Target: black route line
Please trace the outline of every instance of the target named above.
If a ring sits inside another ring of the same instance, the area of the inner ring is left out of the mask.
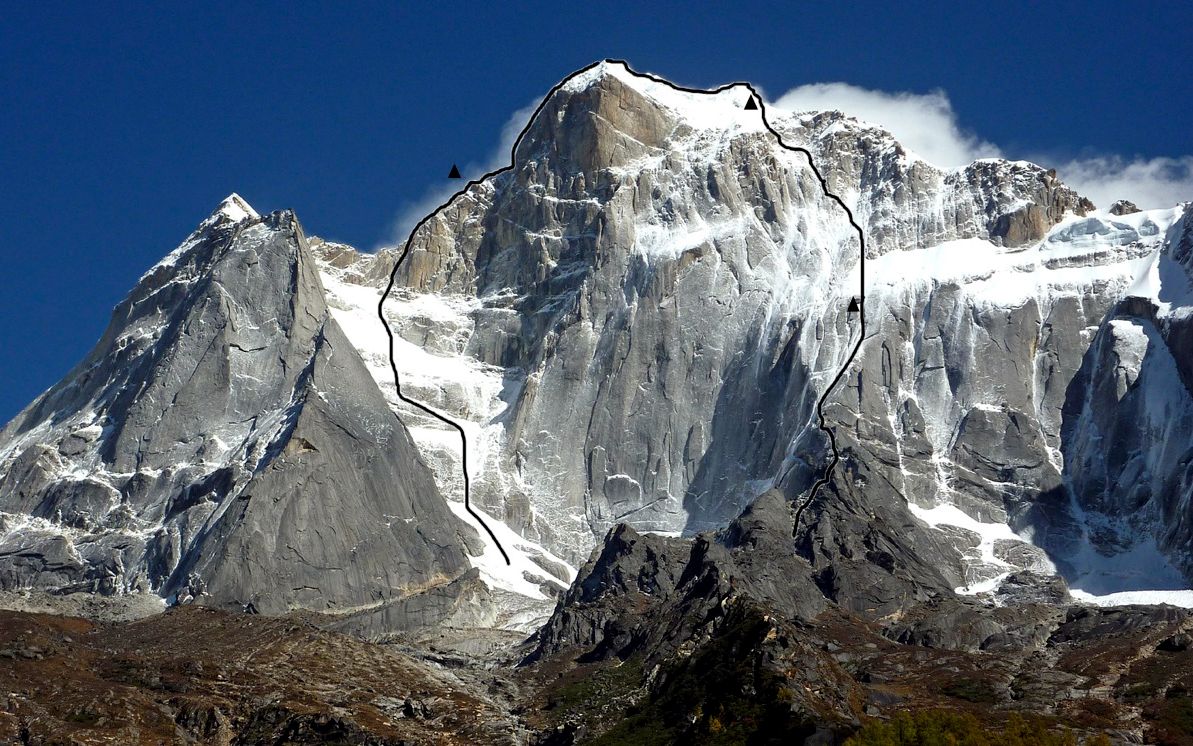
[[[378,305],[378,314],[389,339],[390,365],[399,399],[428,414],[456,430],[461,438],[465,509],[486,531],[501,552],[507,564],[511,564],[509,556],[492,530],[470,504],[470,483],[467,465],[467,436],[462,426],[444,415],[402,394],[400,379],[393,353],[394,335],[384,314],[384,305],[395,284],[398,270],[409,254],[415,234],[432,218],[473,187],[514,167],[517,149],[530,128],[549,100],[571,80],[604,63],[622,65],[632,74],[683,92],[701,94],[717,94],[734,87],[745,87],[758,107],[764,127],[773,135],[780,146],[805,156],[825,195],[837,203],[845,212],[851,225],[858,234],[860,249],[859,315],[861,326],[857,340],[844,364],[817,402],[819,428],[828,435],[833,456],[824,474],[813,486],[808,496],[795,510],[793,536],[804,511],[812,501],[821,487],[828,483],[831,474],[840,461],[834,433],[827,425],[823,411],[824,403],[845,375],[860,350],[865,334],[864,300],[865,274],[865,247],[863,230],[856,221],[851,210],[840,197],[830,191],[826,180],[817,167],[810,151],[801,147],[787,144],[780,133],[772,127],[766,117],[765,103],[752,84],[745,82],[729,83],[710,89],[684,87],[649,73],[639,73],[623,60],[608,58],[574,71],[550,89],[537,106],[511,146],[510,165],[496,169],[468,182],[425,216],[413,227],[395,264]]]

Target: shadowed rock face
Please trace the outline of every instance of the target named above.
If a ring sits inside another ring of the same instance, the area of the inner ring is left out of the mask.
[[[1098,519],[1089,528],[1089,540],[1111,553],[1137,545],[1141,537],[1156,543],[1188,576],[1193,576],[1193,343],[1193,317],[1189,312],[1193,282],[1193,212],[1187,209],[1182,220],[1175,223],[1166,236],[1168,249],[1154,258],[1147,272],[1156,278],[1159,290],[1151,296],[1141,286],[1113,307],[1099,326],[1065,400],[1064,459],[1070,464],[1075,503]],[[1178,576],[1163,579],[1173,588],[1187,587]]]
[[[359,357],[327,310],[323,288],[297,219],[284,211],[261,218],[233,196],[166,260],[151,270],[115,311],[107,332],[87,359],[13,421],[2,433],[5,469],[0,481],[0,505],[10,525],[28,513],[27,530],[11,534],[0,550],[0,581],[5,586],[82,587],[105,592],[151,590],[164,596],[206,593],[202,601],[279,612],[291,608],[343,611],[374,604],[454,578],[468,567],[457,532],[464,530],[447,509],[401,422],[393,415]]]
[[[639,534],[627,526],[616,527],[586,565],[552,617],[536,636],[527,669],[550,682],[541,709],[547,722],[589,738],[607,729],[620,735],[645,726],[670,732],[672,740],[700,742],[727,731],[799,742],[839,743],[869,718],[886,718],[894,711],[963,707],[984,719],[1004,713],[1044,713],[1057,719],[1050,726],[1112,732],[1128,740],[1165,742],[1166,733],[1188,733],[1187,726],[1155,717],[1187,691],[1188,630],[1193,620],[1188,610],[1145,606],[1103,609],[1074,606],[1062,583],[1020,573],[1005,580],[997,604],[976,602],[935,587],[951,581],[915,558],[925,546],[913,527],[891,526],[888,515],[870,515],[871,530],[849,512],[857,506],[851,485],[840,480],[829,489],[815,527],[793,541],[782,528],[790,518],[785,499],[775,491],[763,495],[737,520],[717,535],[702,535],[692,542]],[[588,696],[578,707],[568,692],[580,689]]]

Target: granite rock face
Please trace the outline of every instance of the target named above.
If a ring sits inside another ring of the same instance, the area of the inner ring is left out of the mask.
[[[599,535],[621,519],[654,530],[680,531],[693,521],[712,526],[731,519],[753,498],[745,483],[777,469],[786,457],[784,446],[811,418],[808,370],[815,347],[800,344],[818,334],[841,340],[820,366],[841,359],[850,329],[841,301],[846,277],[829,269],[856,264],[859,244],[843,213],[817,186],[805,156],[777,146],[756,112],[740,111],[746,88],[726,90],[710,105],[737,118],[729,134],[694,129],[681,113],[659,105],[622,76],[603,69],[590,80],[574,80],[550,98],[520,143],[513,169],[473,189],[431,220],[414,237],[410,257],[399,270],[398,283],[413,290],[475,298],[465,354],[502,370],[504,411],[485,472],[475,491],[478,501],[522,532],[578,564]],[[831,319],[821,324],[801,323],[783,308],[808,303]],[[382,255],[375,270],[384,275],[392,258]],[[705,106],[699,94],[678,94]]]
[[[286,211],[261,217],[233,195],[170,256],[148,272],[115,311],[108,329],[91,354],[59,384],[45,393],[4,429],[0,500],[7,531],[0,553],[0,585],[14,587],[84,588],[106,593],[141,591],[275,613],[297,608],[345,612],[446,582],[469,568],[459,534],[470,532],[448,510],[401,422],[393,415],[361,359],[329,313],[314,259],[296,218]]]
[[[821,466],[827,443],[814,424],[813,404],[861,330],[845,308],[857,289],[859,239],[841,208],[820,189],[806,156],[780,144],[755,111],[741,109],[749,90],[738,86],[714,95],[681,93],[609,63],[568,80],[548,98],[518,143],[512,168],[472,188],[416,231],[397,279],[404,292],[442,294],[471,302],[461,353],[502,371],[501,423],[491,428],[490,465],[476,490],[477,499],[521,532],[578,563],[596,538],[620,520],[651,530],[691,532],[724,525],[779,476],[792,493],[807,485]],[[910,157],[887,134],[835,115],[779,116],[772,122],[787,143],[811,149],[836,193],[855,198],[871,257],[956,239],[977,238],[1012,247],[1036,240],[1066,214],[1093,208],[1043,169],[1025,163],[981,162],[959,172],[945,172]],[[923,294],[901,313],[903,337],[959,331],[945,317],[923,332],[924,305],[948,304],[961,316],[966,300],[945,288]],[[933,453],[914,401],[895,403],[927,460]],[[885,392],[870,387],[867,402],[884,421],[877,436],[891,446],[903,433],[890,432]],[[392,271],[395,255],[383,253],[364,273],[378,283]],[[964,356],[982,351],[958,348],[953,368],[964,371]],[[1001,313],[981,322],[1001,331]],[[1004,370],[978,374],[1001,381]],[[450,413],[468,420],[471,413],[460,407]],[[1037,323],[1027,310],[1019,324]]]
[[[844,467],[866,476],[854,486],[856,515],[887,511],[894,527],[930,525],[934,539],[910,538],[943,582],[983,590],[1014,571],[1078,573],[1080,547],[1099,543],[1071,496],[1065,412],[1096,331],[1135,283],[1143,261],[1170,250],[1167,234],[1179,210],[1102,214],[1048,170],[1030,163],[986,160],[955,170],[940,170],[907,152],[886,132],[838,113],[764,113],[783,141],[761,125],[762,112],[742,109],[749,90],[736,86],[715,94],[686,94],[608,62],[570,78],[548,97],[518,143],[512,167],[470,188],[416,231],[386,307],[398,335],[423,344],[454,338],[440,353],[487,369],[489,394],[458,395],[452,382],[421,381],[417,394],[484,431],[483,469],[473,497],[521,533],[578,565],[599,536],[621,521],[649,531],[693,533],[720,528],[771,487],[797,500],[827,464],[828,442],[817,426],[814,406],[862,331],[846,307],[860,286],[858,238],[839,205],[825,195],[799,147],[809,150],[832,190],[850,205],[866,238],[866,338],[845,380],[825,404],[826,419],[851,454]],[[359,282],[377,285],[392,272],[397,250],[357,263]],[[451,299],[461,311],[448,320],[407,311],[429,297]],[[453,457],[431,446],[445,464]]]

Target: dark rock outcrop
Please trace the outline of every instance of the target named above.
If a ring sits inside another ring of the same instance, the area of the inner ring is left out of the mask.
[[[1141,211],[1134,203],[1128,200],[1116,200],[1108,209],[1108,213],[1117,216],[1133,214]]]

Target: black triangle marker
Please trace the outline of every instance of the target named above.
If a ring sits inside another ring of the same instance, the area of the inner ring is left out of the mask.
[[[744,107],[744,110],[758,110],[758,107],[752,94],[748,99]]]
[[[848,313],[852,314],[860,312],[860,305],[858,299],[854,296],[850,301],[848,308]]]
[[[449,173],[448,178],[453,179],[458,179],[462,178],[459,170],[455,164],[453,164]]]

